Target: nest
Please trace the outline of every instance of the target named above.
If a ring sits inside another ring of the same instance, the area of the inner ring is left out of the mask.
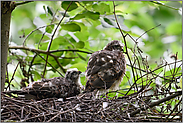
[[[182,91],[172,92],[172,93],[160,95],[160,94],[147,95],[146,93],[152,89],[142,89],[132,94],[125,96],[118,97],[116,96],[112,98],[108,97],[105,93],[101,98],[96,98],[93,93],[86,93],[77,95],[73,97],[69,97],[65,100],[54,98],[48,98],[37,101],[33,100],[28,100],[18,96],[13,98],[5,94],[1,93],[1,121],[4,122],[16,121],[25,122],[149,122],[147,121],[154,122],[163,122],[167,121],[176,122],[181,122],[182,114],[181,97]],[[174,102],[175,99],[180,101],[172,108],[169,104]],[[110,93],[121,93],[118,91],[113,92],[107,92]],[[156,99],[161,96],[165,97],[158,100]],[[169,103],[164,104],[168,101],[171,102]],[[157,110],[161,108],[161,111]],[[169,112],[168,114],[165,112]]]

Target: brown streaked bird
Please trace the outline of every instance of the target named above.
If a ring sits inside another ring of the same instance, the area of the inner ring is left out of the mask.
[[[25,95],[26,100],[27,99],[34,99],[38,100],[48,98],[54,98],[52,97],[60,98],[64,98],[64,99],[68,97],[75,96],[81,93],[81,87],[80,78],[79,76],[81,72],[76,69],[78,68],[74,68],[74,69],[67,70],[66,75],[65,73],[65,78],[60,77],[56,77],[49,79],[43,79],[40,81],[33,82],[28,85],[27,87],[23,88],[21,89],[23,90],[18,90],[5,92],[3,93],[9,94],[14,93],[12,94]]]
[[[119,85],[121,82],[125,73],[126,65],[125,57],[123,53],[123,44],[120,42],[116,40],[114,40],[107,44],[107,46],[105,46],[103,50],[99,51],[93,53],[89,59],[87,67],[87,69],[85,72],[87,80],[85,88],[85,92],[91,92],[97,89],[101,92],[105,92],[110,89],[111,90],[115,90],[119,89]]]

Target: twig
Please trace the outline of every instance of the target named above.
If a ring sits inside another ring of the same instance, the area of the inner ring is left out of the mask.
[[[137,38],[136,41],[143,36],[143,35],[152,30],[159,26],[161,26],[161,24],[158,25],[146,31]]]
[[[180,101],[179,99],[179,101],[175,106],[171,113],[166,117],[166,119],[167,121],[170,115],[171,117],[171,115],[176,109],[182,101],[182,97]]]
[[[11,82],[14,78],[15,73],[20,63],[19,61],[14,71],[10,81],[8,83],[7,89],[9,87],[10,90],[10,86]]]
[[[54,36],[59,26],[65,17],[68,9],[69,9],[69,8],[73,1],[72,0],[65,11],[64,15],[63,16],[59,22],[53,33],[52,37],[51,35],[51,40],[48,45],[47,52],[46,61],[43,73],[42,77],[44,78],[44,76],[46,71],[47,61],[48,63],[49,50],[50,50],[53,39]]]
[[[160,101],[153,102],[149,104],[149,107],[153,107],[158,105],[169,100],[181,95],[182,95],[182,91],[177,91],[176,93],[164,98],[159,100]],[[140,112],[142,110],[146,110],[143,108],[139,109],[138,109],[131,113],[130,112],[130,116],[133,116]]]
[[[40,53],[47,54],[47,52],[42,50],[30,48],[21,46],[13,46],[11,47],[10,45],[9,49],[19,49],[28,50],[34,52],[38,55],[44,60],[46,61],[40,54]],[[49,63],[47,63],[51,66],[53,67],[51,68],[54,68],[63,78],[63,76],[58,70]],[[49,55],[56,59],[56,58],[60,58],[59,57],[50,53],[49,54]],[[62,64],[58,64],[60,68],[64,71],[66,70],[64,69],[63,68],[61,65]]]
[[[29,79],[29,75],[31,76],[31,81],[35,81],[34,80],[31,74],[29,74],[30,72],[31,68],[33,65],[33,63],[37,55],[38,54],[34,55],[34,56],[31,61],[29,65],[29,68],[27,74],[28,72],[28,81]]]
[[[156,4],[166,7],[176,10],[180,10],[179,9],[171,6],[168,6],[158,1],[149,1],[151,2],[155,4]]]
[[[55,24],[51,24],[39,27],[35,29],[28,34],[23,41],[23,46],[25,46],[25,42],[30,35],[37,30],[42,29],[40,28],[45,28],[45,27],[57,24],[58,23],[53,23]]]
[[[59,73],[61,72],[57,70],[53,65],[48,62],[47,63],[55,70],[63,77],[65,76],[61,73]],[[46,61],[40,54],[36,52],[37,54],[38,56],[39,54],[39,58],[40,57],[45,61]],[[63,68],[62,66],[61,68]],[[63,69],[63,71],[64,71],[64,70]]]
[[[127,44],[126,40],[125,36],[126,37],[123,33],[117,19],[115,12],[115,4],[113,0],[114,12],[114,14],[116,22],[121,33],[124,40],[126,51],[127,56],[129,60],[132,70],[132,71],[134,82],[135,85],[136,83],[135,75],[132,63],[129,55],[128,52]],[[127,95],[130,90],[131,90],[132,86],[131,87],[126,94]]]
[[[27,4],[25,3],[35,2],[33,1],[24,1],[26,2],[21,2],[13,4],[16,6],[14,7],[16,7],[20,5]]]
[[[69,49],[68,50],[66,49],[64,50],[54,50],[50,51],[50,53],[59,52],[68,51],[79,52],[83,53],[92,54],[92,52],[83,51],[81,50]]]
[[[19,49],[26,50],[34,52],[36,52],[40,53],[47,54],[47,52],[43,50],[31,48],[24,46],[9,46],[9,49]],[[69,49],[66,49],[62,50],[52,50],[48,52],[50,53],[61,52],[68,51],[75,52],[79,52],[83,53],[92,54],[92,52],[83,51],[81,50]]]
[[[74,110],[78,107],[80,106],[78,105],[77,104],[74,108],[70,109],[67,110],[62,112],[60,110],[58,114],[53,117],[49,120],[46,122],[50,122],[51,121],[58,116],[65,113],[70,112]]]

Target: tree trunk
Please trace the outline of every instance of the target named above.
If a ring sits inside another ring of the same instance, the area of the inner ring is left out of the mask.
[[[13,10],[15,7],[14,2],[10,1],[1,1],[1,91],[4,91],[5,82],[6,78],[6,73],[7,57],[8,53],[9,41],[9,34],[10,26],[11,14]]]

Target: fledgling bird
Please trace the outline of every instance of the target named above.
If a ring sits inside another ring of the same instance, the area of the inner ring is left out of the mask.
[[[91,92],[97,89],[102,93],[108,91],[109,89],[111,90],[115,90],[119,89],[119,85],[121,82],[125,73],[126,65],[125,57],[123,53],[123,44],[120,42],[116,40],[115,40],[113,41],[112,41],[105,46],[104,49],[93,53],[89,59],[87,66],[87,70],[85,72],[87,80],[85,88],[85,92]]]
[[[81,72],[76,69],[78,68],[74,68],[67,71],[65,75],[65,78],[60,77],[56,77],[49,79],[43,79],[40,81],[33,82],[28,85],[27,87],[23,88],[21,89],[23,90],[11,91],[5,92],[6,94],[11,93],[21,95],[25,95],[25,98],[28,99],[34,99],[38,100],[48,98],[54,98],[52,97],[60,98],[64,98],[64,99],[68,97],[75,96],[81,93],[81,89],[80,76],[79,76]]]

